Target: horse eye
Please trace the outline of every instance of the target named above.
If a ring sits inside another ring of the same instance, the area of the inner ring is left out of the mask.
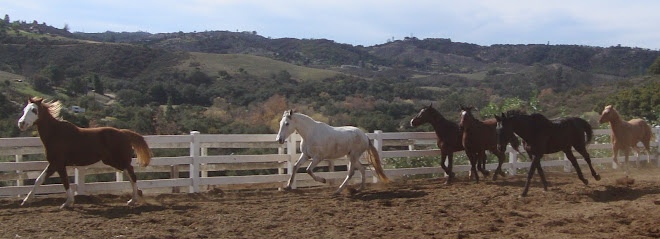
[[[37,109],[32,109],[32,112],[35,114],[37,114]]]
[[[285,126],[288,126],[289,125],[288,121],[286,124],[285,122]]]

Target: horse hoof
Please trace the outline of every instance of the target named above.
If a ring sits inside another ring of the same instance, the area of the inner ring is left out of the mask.
[[[72,205],[72,203],[65,203],[61,205],[60,208],[61,209],[70,208]]]
[[[291,186],[287,186],[282,189],[285,191],[291,191],[292,189],[292,187]]]
[[[25,205],[29,204],[29,202],[24,200],[25,201],[21,201],[23,202],[19,205],[22,206],[27,206]]]
[[[322,179],[321,182],[322,183],[324,183],[325,184],[327,180],[326,179]]]
[[[583,181],[584,185],[588,185],[589,181],[588,183],[588,180],[584,179]]]
[[[134,206],[135,205],[137,200],[132,199],[127,202],[127,206]]]
[[[597,181],[601,180],[601,176],[597,174],[595,175],[594,176],[595,180]]]

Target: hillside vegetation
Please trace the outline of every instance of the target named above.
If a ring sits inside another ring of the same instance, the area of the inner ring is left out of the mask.
[[[294,108],[319,120],[335,125],[355,125],[369,131],[377,129],[388,131],[430,130],[429,126],[409,129],[408,122],[423,105],[432,104],[449,119],[457,120],[460,104],[476,106],[482,116],[488,117],[505,109],[520,108],[545,114],[550,117],[573,115],[592,119],[593,127],[602,127],[593,120],[605,104],[616,104],[625,117],[643,117],[654,122],[659,119],[658,96],[658,52],[646,49],[616,46],[606,48],[570,45],[504,45],[482,46],[443,39],[426,39],[408,38],[368,47],[337,43],[327,39],[271,39],[252,32],[210,31],[206,32],[153,34],[142,32],[75,33],[34,22],[10,21],[0,21],[0,108],[6,114],[0,115],[0,136],[7,137],[33,135],[33,131],[18,133],[15,122],[27,96],[35,95],[63,101],[66,106],[78,105],[87,109],[85,113],[63,113],[64,118],[83,127],[106,125],[132,129],[144,134],[183,134],[195,129],[205,133],[274,133],[283,110]]]

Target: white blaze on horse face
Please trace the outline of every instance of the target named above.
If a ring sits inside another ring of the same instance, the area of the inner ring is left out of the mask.
[[[293,133],[293,127],[290,126],[290,122],[292,121],[291,116],[290,116],[284,115],[286,116],[283,116],[280,122],[280,127],[276,140],[281,144],[283,144],[287,137],[292,133]]]
[[[34,103],[31,103],[27,104],[23,111],[23,115],[22,116],[18,121],[18,125],[19,129],[23,131],[34,124],[34,123],[38,118],[38,106]]]

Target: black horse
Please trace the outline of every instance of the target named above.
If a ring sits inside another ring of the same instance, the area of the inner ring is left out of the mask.
[[[524,190],[521,196],[526,196],[529,188],[530,182],[535,170],[537,169],[546,192],[547,190],[547,182],[540,164],[540,161],[544,154],[553,153],[563,151],[576,170],[579,179],[587,186],[588,181],[584,178],[577,161],[571,150],[572,147],[583,156],[589,167],[592,175],[596,180],[600,180],[600,176],[597,174],[592,166],[590,157],[586,149],[586,144],[593,138],[593,132],[591,127],[587,121],[577,117],[569,117],[550,120],[540,114],[536,113],[529,115],[517,110],[512,110],[501,114],[501,116],[496,116],[497,124],[496,130],[499,150],[504,151],[507,144],[515,138],[514,133],[521,137],[525,142],[525,148],[530,156],[532,163],[529,170]],[[517,148],[518,144],[512,143],[513,147]]]

